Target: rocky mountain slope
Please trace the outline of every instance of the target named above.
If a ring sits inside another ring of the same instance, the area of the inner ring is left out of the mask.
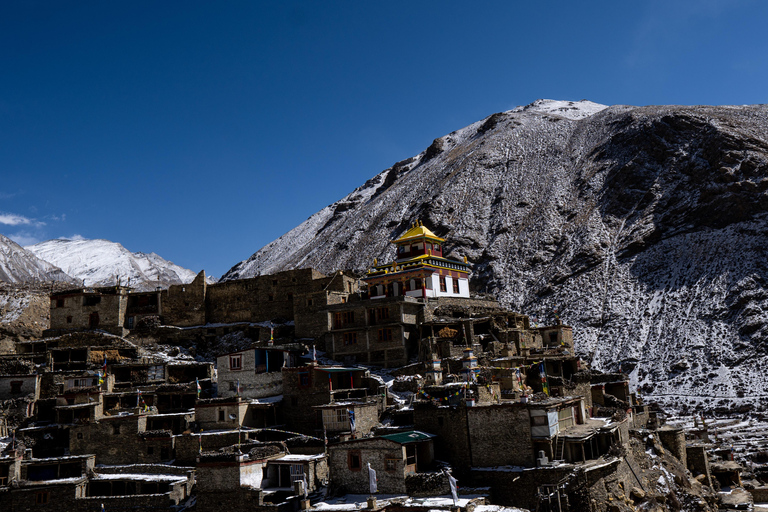
[[[326,272],[342,267],[363,271],[374,261],[393,257],[391,241],[417,219],[448,240],[448,253],[457,258],[465,256],[474,264],[473,289],[496,295],[505,305],[548,322],[557,314],[573,327],[581,353],[597,368],[630,371],[633,383],[657,399],[710,407],[735,401],[757,403],[768,394],[764,370],[768,361],[768,290],[765,253],[768,246],[768,106],[694,106],[606,107],[592,103],[541,101],[497,114],[436,140],[425,151],[392,166],[231,269],[222,279],[233,279],[298,267],[313,267]]]
[[[69,282],[73,284],[74,280],[58,267],[38,257],[33,253],[25,249],[5,236],[0,235],[0,282],[15,284],[53,282],[65,283]]]
[[[166,260],[154,253],[132,253],[120,244],[106,240],[79,240],[55,239],[25,247],[40,258],[60,267],[68,274],[87,286],[100,286],[113,285],[119,281],[122,285],[127,285],[137,290],[152,290],[159,286],[164,288],[174,284],[190,283],[197,274]]]

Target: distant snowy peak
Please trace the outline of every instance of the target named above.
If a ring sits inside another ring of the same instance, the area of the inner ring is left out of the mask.
[[[72,278],[64,273],[61,269],[39,258],[31,252],[25,249],[5,236],[0,235],[0,281],[16,284],[50,282],[75,282]]]
[[[520,112],[538,112],[542,113],[553,114],[573,120],[577,120],[589,117],[609,107],[608,106],[592,102],[587,100],[571,101],[540,99],[528,105],[524,106],[519,106],[509,112],[515,113]]]
[[[189,283],[194,279],[196,273],[166,260],[154,253],[132,253],[120,244],[103,239],[85,240],[55,239],[29,246],[26,248],[42,259],[64,269],[66,273],[83,282],[85,286],[105,286],[119,283],[140,290],[147,290],[176,284]]]

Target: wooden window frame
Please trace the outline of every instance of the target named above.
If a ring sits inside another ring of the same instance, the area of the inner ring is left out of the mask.
[[[240,371],[243,369],[242,362],[242,353],[237,354],[229,355],[229,371]]]
[[[350,450],[348,453],[348,467],[350,471],[362,471],[362,461],[361,454],[360,450]],[[357,465],[353,465],[353,457],[356,457],[357,461]]]

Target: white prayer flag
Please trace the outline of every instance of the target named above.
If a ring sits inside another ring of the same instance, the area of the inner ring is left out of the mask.
[[[375,494],[377,491],[377,479],[375,470],[371,466],[368,462],[369,484],[370,494]]]
[[[458,506],[457,480],[454,478],[449,474],[448,473],[448,478],[451,492],[454,504],[454,506]]]

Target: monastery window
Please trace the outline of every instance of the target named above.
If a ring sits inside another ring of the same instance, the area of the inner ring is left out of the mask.
[[[59,308],[63,308],[64,306],[64,299],[57,299],[56,302],[56,307]]]
[[[393,337],[392,336],[392,330],[391,328],[387,328],[385,329],[379,329],[378,336],[378,340],[381,342],[385,342],[392,341]]]
[[[347,332],[349,333],[344,333],[343,339],[344,343],[344,345],[353,345],[357,344],[357,333],[355,332]]]
[[[242,354],[237,354],[235,355],[230,355],[229,362],[230,371],[231,370],[242,370]]]
[[[460,293],[459,288],[459,280],[456,278],[454,278],[453,281],[453,292],[454,294],[458,294]]]
[[[300,387],[309,387],[311,383],[309,372],[305,371],[303,371],[298,373],[299,388]]]
[[[35,503],[38,505],[46,504],[49,502],[49,498],[50,494],[47,490],[42,492],[37,492],[35,495]]]
[[[406,247],[402,245],[401,244],[398,248],[398,252],[401,254],[406,252]]]
[[[344,312],[339,312],[335,313],[334,318],[334,323],[336,328],[341,328],[347,325],[354,324],[354,311],[346,311]]]
[[[361,460],[361,456],[359,451],[350,451],[348,454],[348,466],[351,471],[360,471],[362,467]]]
[[[447,292],[446,277],[441,275],[439,278],[440,287],[440,291],[443,292]]]

